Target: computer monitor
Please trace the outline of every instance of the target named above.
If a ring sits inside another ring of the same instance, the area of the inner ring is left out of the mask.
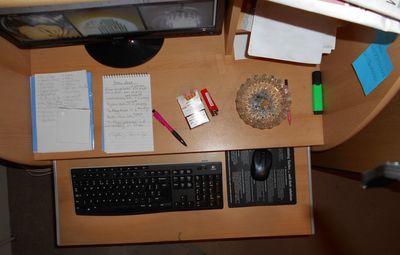
[[[25,7],[0,9],[0,35],[7,39],[18,47],[30,49],[83,44],[90,55],[99,62],[105,65],[115,67],[132,67],[146,62],[156,55],[162,46],[165,37],[173,37],[221,34],[224,12],[224,0],[114,0],[112,1],[99,1],[76,4]]]

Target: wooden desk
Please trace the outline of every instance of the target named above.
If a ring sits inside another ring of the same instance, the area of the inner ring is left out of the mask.
[[[66,245],[125,243],[211,239],[312,234],[312,224],[309,182],[309,166],[306,146],[323,144],[322,125],[322,118],[313,114],[311,106],[311,79],[310,74],[316,66],[296,65],[286,63],[257,60],[233,61],[231,57],[224,55],[224,35],[219,36],[167,39],[160,53],[148,63],[134,68],[122,69],[114,69],[100,65],[88,56],[82,46],[35,50],[31,50],[31,73],[53,72],[84,69],[93,72],[94,117],[95,129],[95,150],[88,152],[54,153],[50,154],[35,154],[35,159],[56,159],[56,173],[59,244]],[[215,210],[128,216],[102,217],[76,216],[73,207],[73,200],[68,167],[72,166],[103,165],[133,163],[145,163],[194,161],[212,158],[225,162],[223,150],[286,146],[302,146],[296,149],[296,173],[298,204],[291,206],[273,206],[238,208],[232,209],[227,207],[226,182],[224,189],[225,206],[223,210]],[[187,142],[189,147],[183,146],[171,136],[163,126],[154,120],[154,131],[155,151],[153,156],[136,154],[106,154],[101,151],[101,106],[102,90],[101,77],[106,74],[148,72],[151,76],[153,106],[160,111]],[[244,81],[252,75],[265,72],[280,77],[289,79],[292,98],[292,126],[285,121],[277,127],[270,130],[258,130],[246,125],[239,117],[235,108],[236,92]],[[212,117],[209,123],[190,131],[176,101],[176,97],[183,89],[208,87],[220,109],[220,114],[216,117]]]
[[[30,64],[26,67],[32,73],[58,72],[85,69],[93,73],[94,118],[95,130],[95,150],[86,152],[35,154],[33,160],[28,157],[32,157],[29,91],[28,74],[24,75],[17,69],[4,71],[5,76],[18,75],[19,80],[11,80],[9,84],[2,84],[2,89],[9,91],[2,104],[1,110],[7,121],[1,129],[5,132],[0,134],[8,142],[0,145],[0,156],[19,162],[26,162],[36,164],[43,160],[116,156],[104,154],[101,150],[102,120],[101,116],[102,102],[102,74],[148,72],[151,77],[153,107],[159,111],[188,143],[188,147],[184,147],[155,120],[153,124],[154,128],[155,154],[183,153],[267,147],[323,145],[322,117],[313,114],[311,104],[311,72],[316,69],[315,66],[258,60],[233,61],[232,56],[224,56],[224,35],[216,36],[167,39],[161,51],[156,57],[147,63],[134,68],[120,69],[106,67],[94,61],[86,52],[82,46],[66,47],[25,51]],[[258,130],[247,125],[240,119],[235,107],[236,91],[250,76],[261,73],[269,73],[289,80],[292,99],[292,126],[286,120],[273,129]],[[185,89],[207,87],[221,110],[217,117],[211,117],[211,122],[190,131],[175,98]],[[14,61],[12,56],[19,51],[0,38],[0,44],[9,49],[9,60]],[[17,109],[24,118],[17,121],[13,112],[8,109]],[[21,135],[17,135],[15,126],[19,127]],[[14,150],[9,149],[16,144],[20,146]]]
[[[310,170],[308,148],[295,148],[295,162],[297,204],[281,206],[262,206],[238,208],[228,208],[225,163],[225,154],[221,152],[152,156],[146,156],[93,159],[57,160],[55,164],[55,190],[57,214],[58,245],[112,244],[175,241],[204,240],[230,238],[302,235],[308,235],[314,232],[312,217],[312,204],[310,188]],[[69,167],[103,165],[128,164],[171,163],[201,161],[201,160],[216,161],[221,161],[223,166],[223,175],[224,209],[212,210],[158,213],[152,214],[107,217],[103,216],[76,216],[73,205],[73,195]]]
[[[100,80],[102,75],[116,73],[148,72],[152,75],[153,103],[155,108],[162,109],[162,113],[189,143],[188,148],[184,148],[169,135],[163,143],[165,131],[158,123],[154,123],[155,145],[155,154],[182,153],[248,148],[290,146],[313,146],[313,150],[328,150],[342,143],[354,135],[371,121],[400,89],[399,69],[400,59],[396,53],[400,46],[400,40],[396,40],[388,49],[394,68],[389,77],[366,98],[363,93],[351,65],[352,61],[363,51],[374,38],[374,30],[362,26],[346,24],[338,30],[336,49],[329,55],[323,58],[320,66],[305,65],[269,60],[254,60],[233,61],[231,57],[233,41],[240,14],[241,0],[229,1],[224,34],[220,36],[168,39],[160,53],[153,60],[139,67],[127,69],[116,69],[104,67],[91,59],[81,46],[34,50],[20,50],[0,37],[0,47],[2,54],[0,61],[0,75],[2,79],[0,86],[0,113],[1,117],[0,134],[0,158],[29,165],[48,165],[51,159],[60,159],[109,156],[101,152],[101,87]],[[58,72],[79,69],[86,69],[94,74],[95,142],[95,150],[91,152],[75,153],[38,154],[34,156],[32,152],[29,98],[29,75],[42,72]],[[239,86],[251,75],[264,72],[273,74],[278,77],[288,78],[293,99],[292,110],[293,120],[292,127],[283,122],[279,127],[270,130],[259,130],[253,129],[243,123],[235,112],[234,97]],[[203,127],[189,131],[174,98],[183,90],[194,87],[208,87],[221,109],[222,114]],[[311,110],[311,101],[310,72],[321,68],[324,78],[326,110],[324,116],[313,116]],[[0,1],[0,7],[19,6],[23,1]],[[28,4],[41,4],[51,2],[51,0],[32,0]],[[78,2],[85,0],[64,0]]]
[[[229,56],[224,56],[224,35],[216,36],[167,39],[158,55],[150,61],[137,67],[124,69],[109,68],[98,63],[89,56],[82,46],[37,50],[31,50],[31,73],[55,72],[84,69],[93,73],[93,90],[95,137],[95,150],[87,152],[67,153],[35,154],[36,160],[102,157],[114,156],[102,152],[102,76],[115,73],[125,73],[146,72],[151,75],[152,103],[154,108],[160,112],[184,139],[188,143],[187,147],[182,146],[159,122],[153,120],[155,149],[153,154],[159,154],[182,153],[266,147],[300,146],[323,145],[322,117],[313,114],[311,106],[311,72],[315,70],[315,66],[296,65],[280,62],[272,62],[259,60],[235,61]],[[276,128],[261,130],[250,127],[241,120],[236,110],[235,101],[237,91],[242,83],[253,74],[269,73],[279,77],[288,79],[293,103],[291,108],[293,121],[291,127],[286,120]],[[210,117],[210,122],[200,127],[190,130],[175,98],[187,89],[207,87],[220,109],[219,115],[215,117]]]
[[[247,60],[235,62],[230,55],[225,55],[225,35],[216,36],[167,39],[162,49],[154,59],[138,67],[125,69],[116,69],[103,66],[92,59],[81,46],[41,49],[22,51],[0,38],[0,46],[5,52],[5,57],[0,60],[0,74],[6,76],[9,82],[1,84],[1,90],[8,92],[0,108],[6,119],[0,133],[0,138],[8,143],[0,144],[0,156],[16,162],[32,164],[46,164],[51,160],[56,159],[56,169],[55,173],[58,232],[59,245],[107,244],[233,238],[287,235],[304,235],[313,233],[310,192],[308,152],[306,146],[323,144],[322,117],[313,115],[311,105],[311,72],[317,69],[316,66],[286,63],[277,61]],[[69,167],[74,166],[134,163],[173,163],[212,159],[222,161],[225,166],[224,150],[287,146],[302,146],[295,151],[296,165],[297,205],[271,206],[240,208],[227,208],[226,181],[224,185],[225,209],[187,212],[173,212],[130,216],[98,217],[76,216],[73,208],[71,180],[69,176]],[[29,97],[29,74],[59,72],[84,69],[93,73],[95,141],[95,150],[87,152],[36,154],[32,157]],[[153,107],[159,110],[163,115],[188,143],[188,148],[181,145],[158,122],[154,121],[154,132],[155,150],[152,155],[130,154],[106,154],[101,151],[101,106],[102,90],[101,77],[108,74],[146,72],[151,75]],[[272,130],[260,130],[249,127],[240,119],[235,109],[236,91],[250,76],[261,73],[269,73],[289,80],[292,99],[292,113],[293,121],[290,127],[286,120]],[[220,108],[220,114],[216,117],[211,117],[211,122],[190,131],[176,101],[176,96],[186,89],[207,87]],[[11,109],[16,109],[23,118],[17,119]]]
[[[254,60],[233,61],[231,54],[242,0],[230,0],[224,34],[219,36],[167,39],[160,53],[148,63],[134,68],[124,69],[115,69],[102,66],[91,59],[81,46],[31,50],[20,50],[0,38],[0,47],[2,54],[0,61],[1,88],[0,113],[1,117],[0,134],[0,157],[15,162],[36,165],[48,164],[53,159],[58,159],[56,173],[59,232],[59,243],[64,245],[163,241],[285,235],[300,235],[312,233],[309,184],[309,164],[305,146],[322,145],[321,150],[329,149],[341,143],[353,135],[371,120],[400,88],[399,71],[400,58],[396,52],[400,46],[399,39],[388,48],[395,67],[390,76],[368,97],[363,96],[351,65],[354,58],[364,50],[372,40],[373,30],[352,26],[342,28],[343,33],[338,33],[338,44],[334,52],[322,61],[321,66],[304,65],[270,60]],[[137,162],[161,162],[192,159],[196,156],[203,159],[206,155],[224,160],[223,150],[282,146],[296,146],[296,171],[298,203],[292,206],[255,207],[232,209],[226,207],[217,211],[185,212],[148,215],[115,217],[85,217],[72,214],[72,196],[70,180],[66,169],[72,165],[93,165],[106,163]],[[93,73],[93,84],[95,121],[95,150],[88,152],[37,154],[33,156],[31,142],[31,132],[29,98],[29,75],[46,72],[58,72],[85,69]],[[190,145],[186,148],[179,143],[154,121],[155,149],[153,155],[128,154],[106,155],[101,150],[101,76],[107,74],[149,72],[152,78],[153,106],[161,112]],[[247,78],[258,73],[269,73],[289,80],[293,103],[292,108],[293,121],[291,127],[285,122],[272,130],[256,130],[244,124],[236,113],[234,101],[236,91]],[[190,131],[174,98],[182,91],[194,87],[207,87],[221,109],[220,116],[212,118],[210,123]],[[321,69],[325,78],[327,110],[324,116],[313,116],[311,106],[311,71]],[[39,0],[31,2],[43,3],[54,2],[49,0]],[[0,6],[8,6],[6,1],[0,1]],[[255,220],[261,215],[261,222]],[[114,235],[120,231],[122,235]]]

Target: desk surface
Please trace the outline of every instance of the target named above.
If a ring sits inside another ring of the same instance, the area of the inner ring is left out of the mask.
[[[76,216],[73,207],[71,182],[68,173],[69,167],[108,164],[147,163],[163,162],[167,163],[207,159],[225,161],[224,150],[270,147],[305,146],[323,144],[322,117],[313,114],[311,104],[311,73],[317,67],[272,61],[254,60],[234,61],[231,56],[225,56],[224,43],[224,35],[219,36],[167,39],[160,53],[149,62],[134,68],[116,69],[103,66],[93,60],[81,46],[34,50],[30,51],[30,73],[58,72],[85,69],[93,73],[95,141],[95,151],[84,152],[35,154],[35,159],[57,159],[55,176],[58,218],[58,232],[59,244],[68,245],[134,243],[168,241],[291,235],[313,234],[309,185],[309,166],[307,148],[295,148],[296,167],[297,204],[285,206],[262,206],[242,208],[227,208],[226,182],[224,185],[225,207],[221,210],[215,210],[188,212],[172,212],[156,214],[112,217]],[[154,120],[154,129],[155,155],[126,154],[120,155],[107,155],[101,151],[102,74],[148,72],[151,76],[153,107],[159,111],[188,143],[188,148],[183,146],[162,126]],[[240,85],[253,74],[267,73],[289,80],[289,87],[292,98],[292,126],[285,121],[275,128],[268,130],[259,130],[246,125],[239,117],[235,108],[235,97]],[[191,131],[187,125],[175,97],[186,89],[207,87],[221,110],[217,117],[211,117],[211,122]],[[30,113],[28,101],[25,110]],[[111,157],[109,156],[132,156],[136,157]]]
[[[233,61],[232,56],[226,56],[224,50],[224,36],[167,39],[160,53],[149,62],[136,68],[116,69],[105,67],[92,60],[81,46],[34,50],[20,50],[0,37],[0,45],[2,56],[0,60],[0,75],[2,79],[0,86],[1,97],[0,104],[1,125],[0,130],[0,158],[19,163],[35,165],[49,164],[52,158],[102,157],[107,155],[101,152],[101,88],[101,76],[105,74],[144,72],[150,73],[152,78],[153,104],[190,144],[186,149],[174,140],[158,122],[154,122],[155,146],[155,154],[196,152],[246,148],[267,147],[325,145],[321,147],[312,146],[321,150],[331,148],[349,138],[370,121],[400,88],[400,81],[398,73],[400,61],[396,54],[400,45],[399,39],[389,49],[394,67],[394,72],[372,93],[367,98],[363,94],[350,63],[368,46],[368,40],[358,41],[360,27],[344,28],[344,34],[338,33],[338,48],[331,54],[324,58],[321,68],[324,73],[326,88],[325,92],[326,112],[323,116],[314,116],[311,111],[311,83],[310,73],[318,67],[267,60],[249,60]],[[94,73],[95,111],[95,151],[82,153],[37,154],[33,158],[29,98],[29,74],[34,73],[70,71],[70,70],[86,69]],[[293,100],[292,107],[293,121],[291,127],[285,122],[272,130],[256,130],[244,124],[239,118],[234,105],[235,94],[241,83],[253,74],[266,72],[289,80]],[[207,87],[221,109],[220,115],[212,119],[211,123],[190,131],[181,113],[175,98],[182,90],[194,87]],[[371,34],[361,30],[361,34]],[[349,38],[348,34],[354,35]]]
[[[237,208],[229,208],[227,200],[227,189],[225,165],[225,154],[221,152],[174,155],[148,156],[94,159],[59,160],[55,161],[56,168],[55,175],[55,191],[57,214],[58,245],[74,245],[107,244],[157,242],[195,240],[208,240],[212,239],[254,237],[301,235],[313,234],[312,209],[312,201],[310,195],[310,173],[309,156],[307,147],[295,148],[295,164],[297,204],[280,206],[261,206]],[[73,195],[69,167],[120,164],[135,164],[193,162],[201,160],[219,161],[223,162],[223,176],[224,208],[219,210],[208,210],[176,212],[121,216],[76,216],[73,205]]]
[[[154,136],[155,154],[183,153],[267,147],[306,146],[323,144],[322,117],[314,115],[312,111],[311,84],[311,72],[315,70],[315,66],[300,65],[272,61],[252,60],[234,61],[231,56],[224,56],[224,36],[195,37],[166,39],[161,51],[150,61],[135,68],[119,69],[106,67],[94,61],[81,46],[31,50],[31,73],[37,73],[56,72],[85,69],[93,73],[94,118],[95,130],[95,151],[64,153],[35,154],[35,159],[54,159],[85,158],[115,156],[106,154],[101,150],[102,116],[101,111],[102,107],[102,76],[117,73],[129,73],[146,72],[151,75],[152,99],[153,107],[160,112],[184,139],[188,144],[187,148],[181,145],[161,124],[154,120]],[[235,101],[237,91],[242,83],[253,75],[268,73],[280,78],[289,79],[289,88],[292,98],[292,126],[286,120],[273,129],[260,130],[246,125],[240,118],[236,110]],[[202,126],[190,130],[175,98],[184,91],[193,88],[200,88],[207,87],[220,109],[219,115],[215,117],[210,117],[210,122]]]

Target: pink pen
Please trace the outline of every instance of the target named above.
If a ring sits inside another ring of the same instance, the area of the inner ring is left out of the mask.
[[[287,116],[288,124],[291,125],[292,119],[292,115],[290,111],[290,109],[287,114]],[[288,89],[288,81],[286,78],[284,81],[287,91]]]
[[[164,126],[173,134],[175,138],[185,146],[187,146],[187,145],[180,135],[175,131],[161,115],[154,109],[152,110],[153,114],[153,117],[157,120]]]

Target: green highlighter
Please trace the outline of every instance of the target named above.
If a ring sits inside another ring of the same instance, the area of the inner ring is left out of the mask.
[[[323,90],[321,72],[319,71],[314,71],[312,74],[312,88],[313,106],[313,110],[314,114],[322,114],[324,110],[323,94]]]

